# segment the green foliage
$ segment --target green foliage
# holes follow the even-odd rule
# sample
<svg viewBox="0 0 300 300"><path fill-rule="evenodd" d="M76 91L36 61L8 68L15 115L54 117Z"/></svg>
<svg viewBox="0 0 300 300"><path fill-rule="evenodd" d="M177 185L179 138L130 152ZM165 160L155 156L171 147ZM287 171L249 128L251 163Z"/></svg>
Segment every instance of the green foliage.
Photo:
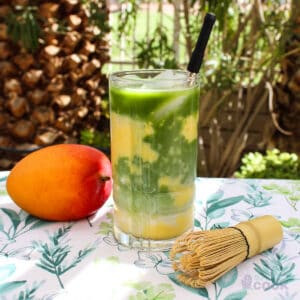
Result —
<svg viewBox="0 0 300 300"><path fill-rule="evenodd" d="M33 52L38 48L39 44L39 38L41 34L41 30L36 17L35 13L36 7L28 6L18 11L9 13L6 19L6 23L8 27L7 30L8 34L16 44L20 42L25 49L31 52Z"/></svg>
<svg viewBox="0 0 300 300"><path fill-rule="evenodd" d="M252 152L245 154L242 160L242 164L239 171L235 172L235 177L242 178L266 178L289 179L300 179L300 163L299 158L296 154L292 153L280 152L277 148L272 150L267 150L265 155L258 152Z"/></svg>
<svg viewBox="0 0 300 300"><path fill-rule="evenodd" d="M159 17L163 13L159 11L151 11L149 15L141 7L142 2L139 0L129 0L131 1L120 0L119 4L122 8L115 20L116 24L112 26L113 35L115 36L116 41L124 41L125 45L126 45L124 49L126 56L134 55L131 58L135 60L140 68L164 68L173 69L178 68L175 58L172 46L172 38L171 27L161 23ZM145 20L147 20L148 16L150 17L147 26ZM120 47L120 43L116 43L116 48ZM171 24L171 20L167 23Z"/></svg>
<svg viewBox="0 0 300 300"><path fill-rule="evenodd" d="M46 20L38 17L36 13L37 9L37 4L30 6L15 6L13 11L9 13L5 20L8 27L7 31L12 40L16 43L20 43L28 52L35 52L40 44L39 40L42 36L43 31L41 27ZM108 21L107 10L103 8L103 1L97 0L82 0L81 3L86 10L89 20L89 24L97 28L98 32L95 34L95 38L102 39L105 34L111 30ZM64 34L69 31L66 20L57 19L58 26L57 33Z"/></svg>
<svg viewBox="0 0 300 300"><path fill-rule="evenodd" d="M98 28L99 32L96 36L96 38L102 39L105 34L110 31L110 27L108 22L107 11L102 8L100 4L103 1L93 1L89 1L86 0L81 2L86 6L88 13L89 19L89 23L94 26Z"/></svg>
<svg viewBox="0 0 300 300"><path fill-rule="evenodd" d="M137 42L138 49L136 59L137 57L138 64L140 68L159 68L174 69L179 68L174 57L174 52L171 46L170 47L170 42L167 35L165 27L157 27L151 39L147 42L147 38Z"/></svg>
<svg viewBox="0 0 300 300"><path fill-rule="evenodd" d="M109 132L104 132L106 131L101 132L97 130L91 129L85 129L80 132L80 143L82 144L89 145L97 147L99 147L107 149L110 147L110 137Z"/></svg>
<svg viewBox="0 0 300 300"><path fill-rule="evenodd" d="M128 0L130 1L124 0L120 0L119 3L123 8L121 12L119 13L118 18L118 24L117 29L119 40L123 34L126 36L131 38L132 34L132 32L134 29L136 25L137 16L140 3L140 0Z"/></svg>

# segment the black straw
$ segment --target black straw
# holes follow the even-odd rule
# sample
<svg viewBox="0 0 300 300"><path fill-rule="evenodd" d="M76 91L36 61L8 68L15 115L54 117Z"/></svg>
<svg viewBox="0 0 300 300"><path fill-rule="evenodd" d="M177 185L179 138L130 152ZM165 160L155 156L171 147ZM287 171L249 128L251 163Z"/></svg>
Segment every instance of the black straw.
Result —
<svg viewBox="0 0 300 300"><path fill-rule="evenodd" d="M205 16L203 24L195 47L192 53L191 58L188 65L187 70L192 73L198 73L202 64L205 51L210 34L216 19L215 15L208 12Z"/></svg>

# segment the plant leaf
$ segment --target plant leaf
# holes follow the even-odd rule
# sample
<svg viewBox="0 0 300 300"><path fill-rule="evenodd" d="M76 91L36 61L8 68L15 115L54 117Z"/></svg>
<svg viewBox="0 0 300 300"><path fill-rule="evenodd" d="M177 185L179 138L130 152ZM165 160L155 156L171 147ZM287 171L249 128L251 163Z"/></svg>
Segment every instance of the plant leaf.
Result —
<svg viewBox="0 0 300 300"><path fill-rule="evenodd" d="M232 197L220 200L220 201L209 206L206 212L207 214L211 214L214 211L218 209L224 208L236 204L244 199L244 196L235 196L237 197Z"/></svg>
<svg viewBox="0 0 300 300"><path fill-rule="evenodd" d="M231 285L236 281L238 274L238 272L236 268L234 268L228 272L221 277L217 280L217 283L220 287L225 288Z"/></svg>
<svg viewBox="0 0 300 300"><path fill-rule="evenodd" d="M53 264L50 260L42 258L40 258L40 264L41 264L50 269L55 269L54 265Z"/></svg>
<svg viewBox="0 0 300 300"><path fill-rule="evenodd" d="M272 270L272 269L266 261L262 259L260 259L260 261L263 265L265 267L270 270Z"/></svg>
<svg viewBox="0 0 300 300"><path fill-rule="evenodd" d="M54 262L55 265L59 265L65 258L68 254L68 252L65 252L61 254L57 256L57 257Z"/></svg>
<svg viewBox="0 0 300 300"><path fill-rule="evenodd" d="M5 177L1 177L0 180L0 182L2 182L6 181L7 177L6 175Z"/></svg>
<svg viewBox="0 0 300 300"><path fill-rule="evenodd" d="M36 221L38 220L40 220L35 217L29 214L28 214L25 219L25 226L27 226Z"/></svg>
<svg viewBox="0 0 300 300"><path fill-rule="evenodd" d="M30 230L44 226L50 223L48 222L40 219L36 219L36 222L32 224L32 227L31 225Z"/></svg>
<svg viewBox="0 0 300 300"><path fill-rule="evenodd" d="M170 273L172 274L168 274L169 279L173 282L178 285L195 294L199 295L203 297L208 298L208 292L206 288L193 288L186 285L179 281L177 277L177 273Z"/></svg>
<svg viewBox="0 0 300 300"><path fill-rule="evenodd" d="M218 229L225 228L229 226L229 222L217 222L219 223L214 223L212 227L209 229Z"/></svg>
<svg viewBox="0 0 300 300"><path fill-rule="evenodd" d="M45 270L50 273L55 274L56 274L56 273L55 269L49 268L46 266L42 264L38 263L36 265L41 268Z"/></svg>
<svg viewBox="0 0 300 300"><path fill-rule="evenodd" d="M0 295L2 295L15 289L18 288L23 285L28 281L24 280L22 281L14 281L6 283L0 284Z"/></svg>
<svg viewBox="0 0 300 300"><path fill-rule="evenodd" d="M3 231L4 229L4 224L2 220L2 218L0 218L0 231Z"/></svg>
<svg viewBox="0 0 300 300"><path fill-rule="evenodd" d="M214 219L222 217L225 213L225 209L223 208L219 209L218 209L210 213L209 216L211 219Z"/></svg>
<svg viewBox="0 0 300 300"><path fill-rule="evenodd" d="M21 221L19 216L14 210L6 208L1 208L1 209L10 219L12 223L15 230L16 230Z"/></svg>
<svg viewBox="0 0 300 300"><path fill-rule="evenodd" d="M254 264L254 270L263 277L267 279L268 280L270 280L270 277L267 271L263 270L260 266L255 263Z"/></svg>
<svg viewBox="0 0 300 300"><path fill-rule="evenodd" d="M245 299L243 298L247 295L247 291L245 290L240 290L242 291L235 292L228 295L223 299L226 300L240 300Z"/></svg>
<svg viewBox="0 0 300 300"><path fill-rule="evenodd" d="M270 184L268 185L263 185L262 187L266 190L276 190L278 186L275 184Z"/></svg>
<svg viewBox="0 0 300 300"><path fill-rule="evenodd" d="M283 269L281 275L282 276L290 275L290 274L293 270L295 267L295 263L292 263L291 265L284 268Z"/></svg>
<svg viewBox="0 0 300 300"><path fill-rule="evenodd" d="M298 226L300 227L300 219L296 218L290 218L286 221L281 221L281 223L283 226L288 228Z"/></svg>
<svg viewBox="0 0 300 300"><path fill-rule="evenodd" d="M201 227L201 224L199 220L197 219L195 219L194 222L194 226L197 227Z"/></svg>
<svg viewBox="0 0 300 300"><path fill-rule="evenodd" d="M224 192L221 190L213 194L208 197L206 203L208 204L212 204L220 200L223 196Z"/></svg>
<svg viewBox="0 0 300 300"><path fill-rule="evenodd" d="M10 264L2 266L0 268L0 281L2 281L9 277L11 275L15 272L16 268L14 264Z"/></svg>

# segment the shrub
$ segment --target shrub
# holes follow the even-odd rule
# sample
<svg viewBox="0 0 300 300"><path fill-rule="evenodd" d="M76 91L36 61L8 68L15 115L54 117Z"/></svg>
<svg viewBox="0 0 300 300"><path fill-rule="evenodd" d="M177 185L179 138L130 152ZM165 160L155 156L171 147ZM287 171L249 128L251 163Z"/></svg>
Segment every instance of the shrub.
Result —
<svg viewBox="0 0 300 300"><path fill-rule="evenodd" d="M293 153L281 152L277 149L272 150L267 150L265 155L261 153L257 152L251 152L244 155L241 161L242 163L240 168L241 169L234 173L234 176L238 178L266 178L289 179L300 179L300 160L297 154Z"/></svg>
<svg viewBox="0 0 300 300"><path fill-rule="evenodd" d="M110 146L110 137L109 132L95 130L93 129L85 129L80 132L80 143L83 144L92 146L103 149L107 151L109 151L108 150Z"/></svg>

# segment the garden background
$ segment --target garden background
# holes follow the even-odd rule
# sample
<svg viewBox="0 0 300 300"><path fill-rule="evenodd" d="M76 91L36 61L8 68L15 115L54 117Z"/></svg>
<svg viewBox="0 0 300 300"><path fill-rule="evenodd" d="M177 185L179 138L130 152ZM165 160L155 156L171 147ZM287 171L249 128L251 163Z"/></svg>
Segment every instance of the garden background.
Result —
<svg viewBox="0 0 300 300"><path fill-rule="evenodd" d="M23 156L37 148L57 143L80 143L93 145L109 153L109 109L107 75L113 71L138 68L180 68L185 69L206 12L211 12L216 15L217 21L210 39L201 72L198 175L219 177L240 176L249 177L300 178L300 70L300 9L299 0L266 0L184 1L134 1L63 0L59 1L0 0L0 169L9 169ZM251 152L264 152L269 149L266 155ZM235 173L242 166L240 173Z"/></svg>

